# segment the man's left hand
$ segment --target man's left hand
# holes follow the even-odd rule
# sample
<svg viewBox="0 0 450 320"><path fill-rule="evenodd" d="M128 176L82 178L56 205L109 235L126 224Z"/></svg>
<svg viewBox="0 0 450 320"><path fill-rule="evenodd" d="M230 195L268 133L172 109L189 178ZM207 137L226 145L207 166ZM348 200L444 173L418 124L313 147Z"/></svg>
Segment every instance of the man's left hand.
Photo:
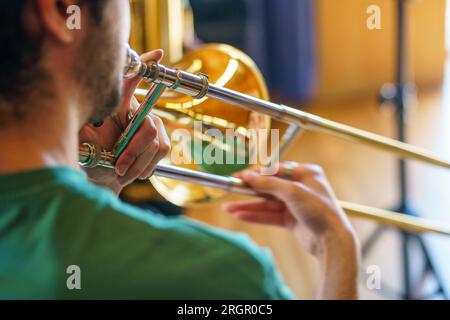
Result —
<svg viewBox="0 0 450 320"><path fill-rule="evenodd" d="M161 119L151 114L142 124L126 148L117 160L115 170L100 168L101 167L85 169L91 181L97 184L108 187L118 194L127 185L138 179L144 180L149 178L153 173L158 162L162 160L170 150L170 142ZM106 119L101 126L97 128L90 124L83 127L80 132L80 143L87 142L95 144L107 150L111 150L128 124L128 117L129 113L135 111L139 105L133 94L141 79L137 77L132 79L124 80L124 98L117 114ZM161 50L156 50L143 55L142 61L159 61L163 54Z"/></svg>

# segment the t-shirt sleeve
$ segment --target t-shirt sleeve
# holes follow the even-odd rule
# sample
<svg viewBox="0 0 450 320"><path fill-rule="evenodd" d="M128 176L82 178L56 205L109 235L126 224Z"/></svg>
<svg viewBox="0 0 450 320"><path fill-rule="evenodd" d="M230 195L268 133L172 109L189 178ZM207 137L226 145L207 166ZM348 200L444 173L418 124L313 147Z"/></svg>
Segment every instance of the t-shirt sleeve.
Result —
<svg viewBox="0 0 450 320"><path fill-rule="evenodd" d="M259 270L254 270L261 276L260 281L262 280L265 299L274 300L292 300L296 298L292 291L285 283L283 278L276 265L274 258L270 249L258 246L247 234L241 233L234 233L219 231L223 237L235 245L240 250L246 253L254 263L248 265L252 265Z"/></svg>
<svg viewBox="0 0 450 320"><path fill-rule="evenodd" d="M260 262L263 269L265 286L268 298L272 300L291 300L295 299L295 296L289 287L285 283L283 278L277 268L271 252L269 249L261 248L263 249L259 249L259 255L258 259Z"/></svg>

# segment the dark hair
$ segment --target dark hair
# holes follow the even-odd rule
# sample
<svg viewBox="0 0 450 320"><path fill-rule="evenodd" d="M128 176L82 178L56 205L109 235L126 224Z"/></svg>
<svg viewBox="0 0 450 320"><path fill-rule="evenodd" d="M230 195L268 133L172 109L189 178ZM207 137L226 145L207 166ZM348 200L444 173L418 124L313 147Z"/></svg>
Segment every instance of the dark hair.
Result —
<svg viewBox="0 0 450 320"><path fill-rule="evenodd" d="M29 39L25 33L22 16L23 10L28 0L18 0L16 1L2 1L0 4L0 43L2 43L2 48L0 52L0 95L8 100L15 95L15 86L20 86L16 81L20 71L36 57L39 47L39 41Z"/></svg>
<svg viewBox="0 0 450 320"><path fill-rule="evenodd" d="M0 41L1 45L0 54L0 98L9 101L14 101L25 94L27 89L36 82L36 78L42 43L42 38L33 38L29 36L25 27L25 22L23 18L23 13L27 4L35 0L14 0L10 1L0 1ZM106 0L82 0L79 2L90 6L94 22L100 23L102 17L103 9ZM0 116L2 116L2 110L0 110ZM18 109L14 113L18 114Z"/></svg>

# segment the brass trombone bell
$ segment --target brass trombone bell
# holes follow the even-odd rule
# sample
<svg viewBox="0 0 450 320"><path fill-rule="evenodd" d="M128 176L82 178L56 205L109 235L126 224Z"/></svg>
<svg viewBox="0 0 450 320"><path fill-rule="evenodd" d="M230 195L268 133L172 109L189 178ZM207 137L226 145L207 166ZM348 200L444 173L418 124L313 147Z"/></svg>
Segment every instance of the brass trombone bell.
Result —
<svg viewBox="0 0 450 320"><path fill-rule="evenodd" d="M268 115L228 105L220 101L196 95L196 98L173 90L166 90L158 100L151 112L162 119L170 137L175 129L188 130L192 136L204 141L204 148L213 143L223 143L224 150L230 145L225 141L208 141L208 129L216 129L225 134L226 129L232 129L238 136L234 149L235 153L241 152L247 154L252 150L256 149L248 134L253 129L267 129L267 133L276 124ZM203 80L226 88L265 100L269 99L268 91L263 76L253 61L246 55L240 51L230 46L222 44L207 44L187 53L182 60L176 63L172 68L180 70L187 70L192 74L202 74ZM154 188L168 200L182 206L213 201L226 195L228 193L218 189L155 176L150 179ZM204 172L227 176L237 171L247 168L248 164L196 164L187 162L182 164L175 164L187 169L199 170ZM142 65L137 54L131 54L124 74L131 76L141 73L150 73L151 69L146 69L148 65ZM189 147L192 156L202 154L203 150L193 143ZM136 91L139 100L148 94L148 90L140 88ZM202 130L194 127L194 120L202 123ZM163 161L168 164L172 164L169 157ZM291 140L286 135L284 140ZM217 146L218 150L222 147Z"/></svg>
<svg viewBox="0 0 450 320"><path fill-rule="evenodd" d="M396 154L404 158L413 159L440 166L450 168L450 163L429 151L392 139L335 122L283 105L269 102L266 86L260 72L250 58L240 51L230 46L214 44L204 46L192 51L179 63L173 67L167 67L157 63L147 64L143 63L135 52L130 49L125 69L125 77L140 76L152 85L150 91L139 89L137 94L146 96L130 124L133 128L126 132L133 132L140 120L153 108L153 112L162 115L169 129L186 126L184 120L200 120L220 129L231 128L260 128L270 128L272 120L284 122L294 126L283 139L288 143L298 127L324 132L348 140L376 147ZM203 172L196 170L199 166L189 165L182 167L171 165L167 162L160 164L151 180L156 189L169 201L181 206L187 206L197 203L213 200L222 195L217 190L255 195L254 191L250 190L240 181L227 175L218 175L215 167L200 167ZM431 232L450 235L450 229L427 220L385 210L344 202L340 202L343 209L350 215L371 220L413 232ZM87 166L96 166L113 167L118 155L89 144L84 144L80 149L80 164ZM158 89L163 88L172 89L163 93ZM233 172L240 168L232 167L228 171ZM225 108L224 103L232 105Z"/></svg>

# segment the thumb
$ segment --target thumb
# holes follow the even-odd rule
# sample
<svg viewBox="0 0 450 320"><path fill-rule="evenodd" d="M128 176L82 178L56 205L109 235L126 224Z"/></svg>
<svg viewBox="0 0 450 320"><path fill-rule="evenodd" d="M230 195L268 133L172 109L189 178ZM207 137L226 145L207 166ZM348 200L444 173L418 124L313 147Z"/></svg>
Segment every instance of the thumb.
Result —
<svg viewBox="0 0 450 320"><path fill-rule="evenodd" d="M142 79L138 76L132 78L124 80L124 87L125 97L129 100L131 100L131 97ZM160 49L145 53L141 56L141 61L145 63L157 62L159 63L163 57L164 55L164 51Z"/></svg>
<svg viewBox="0 0 450 320"><path fill-rule="evenodd" d="M147 63L155 62L159 63L163 57L164 56L164 52L161 48L156 50L145 53L140 57L142 62ZM124 80L125 86L125 93L129 93L132 95L136 89L142 79L138 76L132 78Z"/></svg>
<svg viewBox="0 0 450 320"><path fill-rule="evenodd" d="M162 59L164 56L164 52L162 49L159 49L145 53L142 56L141 54L141 59L144 63L155 62L159 63Z"/></svg>
<svg viewBox="0 0 450 320"><path fill-rule="evenodd" d="M133 97L134 93L141 82L142 78L138 76L132 78L124 80L124 91L122 104L120 108L119 114L127 114L129 110L131 101ZM164 54L163 50L159 49L143 54L140 59L145 63L155 62L159 62L163 58Z"/></svg>

